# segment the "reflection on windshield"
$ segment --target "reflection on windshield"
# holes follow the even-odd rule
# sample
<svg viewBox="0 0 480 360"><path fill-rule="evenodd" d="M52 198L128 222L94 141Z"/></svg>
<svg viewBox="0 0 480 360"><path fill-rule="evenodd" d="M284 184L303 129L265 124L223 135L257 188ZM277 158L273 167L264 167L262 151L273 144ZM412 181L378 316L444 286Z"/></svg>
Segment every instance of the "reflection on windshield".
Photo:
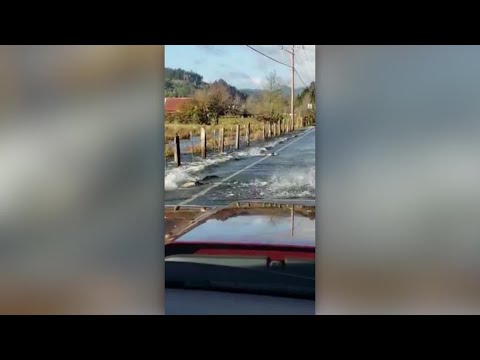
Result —
<svg viewBox="0 0 480 360"><path fill-rule="evenodd" d="M259 244L282 245L315 246L315 208L312 206L271 203L261 203L237 203L225 208L218 209L193 207L189 208L171 208L166 210L167 230L166 242L174 241L176 243L186 242L231 243Z"/></svg>
<svg viewBox="0 0 480 360"><path fill-rule="evenodd" d="M306 246L314 246L314 220L310 220L305 218L294 217L293 237L292 234L292 223L290 218L286 217L277 217L270 215L251 215L249 216L234 217L224 221L215 219L210 219L179 238L176 242L188 241L191 242L225 242L225 241L237 243L272 244L292 244Z"/></svg>

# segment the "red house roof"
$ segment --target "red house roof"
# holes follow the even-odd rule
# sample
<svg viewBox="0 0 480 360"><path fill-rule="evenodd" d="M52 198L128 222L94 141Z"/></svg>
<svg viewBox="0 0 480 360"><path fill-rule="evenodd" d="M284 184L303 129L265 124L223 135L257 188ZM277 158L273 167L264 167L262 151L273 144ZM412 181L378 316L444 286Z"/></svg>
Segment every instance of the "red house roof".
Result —
<svg viewBox="0 0 480 360"><path fill-rule="evenodd" d="M188 97L184 97L182 98L165 98L164 107L165 114L166 113L170 113L178 111L182 105L192 100L193 99Z"/></svg>

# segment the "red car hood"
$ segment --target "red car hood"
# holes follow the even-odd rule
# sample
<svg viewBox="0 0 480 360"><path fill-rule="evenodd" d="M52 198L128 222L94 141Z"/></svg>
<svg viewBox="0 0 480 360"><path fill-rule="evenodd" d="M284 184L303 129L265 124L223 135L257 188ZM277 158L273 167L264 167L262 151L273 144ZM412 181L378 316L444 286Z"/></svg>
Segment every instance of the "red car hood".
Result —
<svg viewBox="0 0 480 360"><path fill-rule="evenodd" d="M184 206L167 206L165 210L166 228L165 245L166 256L181 254L229 255L240 256L265 256L277 261L287 258L315 259L315 207L313 202L283 201L241 201L228 206L218 207Z"/></svg>

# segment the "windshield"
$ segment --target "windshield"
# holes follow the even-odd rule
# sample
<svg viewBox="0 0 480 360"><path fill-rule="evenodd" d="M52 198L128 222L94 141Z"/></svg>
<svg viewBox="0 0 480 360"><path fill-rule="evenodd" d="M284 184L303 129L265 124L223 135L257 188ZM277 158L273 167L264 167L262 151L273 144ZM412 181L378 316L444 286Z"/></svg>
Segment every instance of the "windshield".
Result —
<svg viewBox="0 0 480 360"><path fill-rule="evenodd" d="M167 207L166 212L167 233L165 238L166 248L166 288L196 289L247 293L308 299L314 300L315 294L315 235L315 208L312 204L298 203L284 203L280 201L271 203L261 202L239 202L226 207L208 208L195 206L187 207Z"/></svg>

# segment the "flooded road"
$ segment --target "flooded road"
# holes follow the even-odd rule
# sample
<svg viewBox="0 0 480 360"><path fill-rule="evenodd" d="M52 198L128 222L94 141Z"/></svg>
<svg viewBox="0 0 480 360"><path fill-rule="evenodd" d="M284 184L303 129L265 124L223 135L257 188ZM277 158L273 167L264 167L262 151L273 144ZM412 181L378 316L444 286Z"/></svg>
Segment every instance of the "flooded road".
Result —
<svg viewBox="0 0 480 360"><path fill-rule="evenodd" d="M165 191L167 204L184 204L219 205L227 204L237 200L258 199L315 199L315 127L310 127L262 142L253 143L250 147L244 147L238 150L228 151L221 154L212 154L206 159L184 155L182 166L177 168L171 161L167 162L167 166L165 174Z"/></svg>

